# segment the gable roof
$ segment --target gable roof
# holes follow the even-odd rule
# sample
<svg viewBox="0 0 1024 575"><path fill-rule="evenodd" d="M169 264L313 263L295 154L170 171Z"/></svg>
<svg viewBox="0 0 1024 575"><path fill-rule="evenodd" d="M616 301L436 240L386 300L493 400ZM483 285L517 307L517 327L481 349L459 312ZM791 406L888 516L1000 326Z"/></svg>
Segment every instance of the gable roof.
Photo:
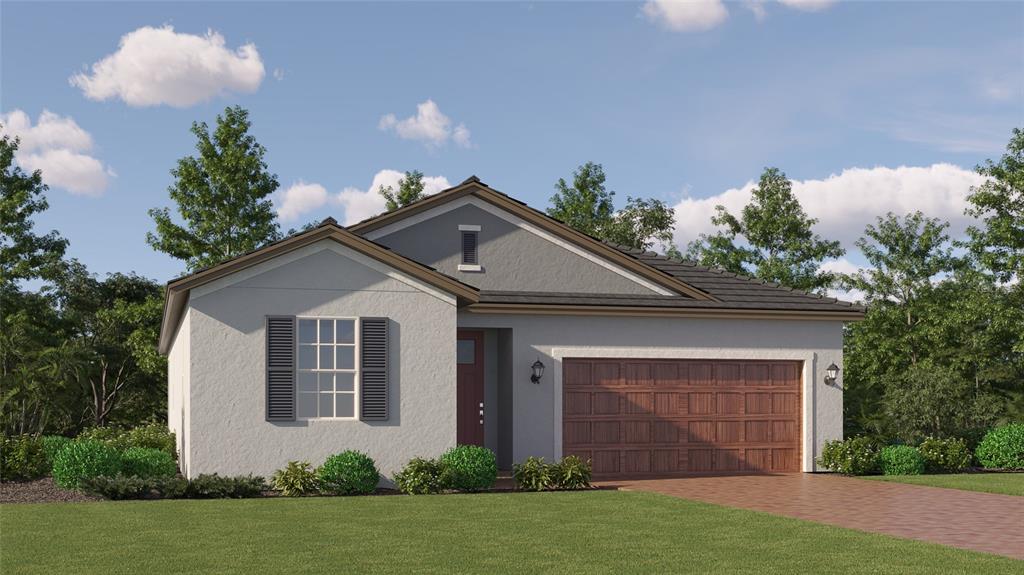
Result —
<svg viewBox="0 0 1024 575"><path fill-rule="evenodd" d="M598 239L581 232L552 217L484 184L474 175L460 184L393 211L384 213L349 226L349 230L357 234L363 235L406 218L460 198L471 195L498 207L556 236L562 240L567 241L650 281L688 298L699 300L716 301L714 296L664 271L645 263Z"/></svg>
<svg viewBox="0 0 1024 575"><path fill-rule="evenodd" d="M163 318L158 347L160 353L167 353L187 302L190 290L284 254L326 239L334 241L385 264L425 283L455 296L462 303L472 303L479 300L479 292L475 287L465 284L430 267L391 251L386 247L355 234L340 225L332 218L327 218L315 228L292 235L221 263L172 280L167 284L164 303Z"/></svg>

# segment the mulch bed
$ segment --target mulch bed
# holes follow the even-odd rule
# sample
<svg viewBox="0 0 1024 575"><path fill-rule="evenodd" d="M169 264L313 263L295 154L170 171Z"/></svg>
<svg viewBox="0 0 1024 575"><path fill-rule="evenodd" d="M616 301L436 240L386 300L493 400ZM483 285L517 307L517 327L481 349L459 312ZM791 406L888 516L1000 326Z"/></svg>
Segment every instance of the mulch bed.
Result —
<svg viewBox="0 0 1024 575"><path fill-rule="evenodd" d="M101 498L76 491L63 489L55 485L51 476L39 480L20 482L6 482L0 483L0 503L40 503L63 502L81 502L102 500Z"/></svg>

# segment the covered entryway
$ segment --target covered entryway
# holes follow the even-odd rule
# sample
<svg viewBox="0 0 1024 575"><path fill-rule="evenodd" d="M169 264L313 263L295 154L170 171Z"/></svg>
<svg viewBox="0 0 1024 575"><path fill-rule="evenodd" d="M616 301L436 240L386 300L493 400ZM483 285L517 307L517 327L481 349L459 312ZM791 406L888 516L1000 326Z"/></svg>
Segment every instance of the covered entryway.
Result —
<svg viewBox="0 0 1024 575"><path fill-rule="evenodd" d="M583 359L564 358L563 363L563 455L575 455L592 461L595 478L666 476L688 474L790 472L800 471L801 361Z"/></svg>

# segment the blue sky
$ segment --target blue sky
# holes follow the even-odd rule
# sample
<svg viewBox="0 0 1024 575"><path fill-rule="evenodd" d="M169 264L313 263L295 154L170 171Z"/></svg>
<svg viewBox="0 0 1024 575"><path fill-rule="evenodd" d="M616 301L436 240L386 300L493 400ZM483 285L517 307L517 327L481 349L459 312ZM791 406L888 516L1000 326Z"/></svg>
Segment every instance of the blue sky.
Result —
<svg viewBox="0 0 1024 575"><path fill-rule="evenodd" d="M183 271L183 264L151 250L143 239L153 225L145 210L170 204L166 190L175 160L194 151L191 121L212 121L229 104L250 109L255 133L283 187L274 201L291 217L283 229L331 215L345 222L375 210L371 184L390 181L386 170L422 170L437 187L477 174L487 183L538 208L546 207L555 181L589 159L603 164L621 204L628 195L660 198L677 207L680 243L707 229L714 204L741 207L763 166L778 166L789 175L811 215L820 218L819 233L841 239L848 246L874 214L919 208L963 227L963 197L977 180L972 166L1000 154L1013 127L1024 125L1024 3L837 3L790 0L790 4L705 2L689 9L655 3L498 3L272 4L268 3L94 4L2 3L1 112L9 130L35 139L18 161L29 167L43 166L52 208L37 220L41 229L57 229L71 241L70 253L99 273L133 270L163 282ZM224 66L194 71L186 52L194 47ZM835 266L845 270L863 262L852 252ZM92 67L112 55L121 57L103 70ZM224 40L219 52L208 30ZM284 192L297 184L290 205Z"/></svg>

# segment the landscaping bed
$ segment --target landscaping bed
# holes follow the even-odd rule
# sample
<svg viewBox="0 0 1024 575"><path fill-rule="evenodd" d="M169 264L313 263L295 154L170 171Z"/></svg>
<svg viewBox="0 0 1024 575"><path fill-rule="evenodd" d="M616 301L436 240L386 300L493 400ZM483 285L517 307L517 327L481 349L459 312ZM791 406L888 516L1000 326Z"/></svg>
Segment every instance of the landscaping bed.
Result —
<svg viewBox="0 0 1024 575"><path fill-rule="evenodd" d="M46 503L98 501L102 498L75 490L64 489L56 485L51 477L45 477L40 479L27 481L16 481L0 483L0 503L4 504L11 503Z"/></svg>

